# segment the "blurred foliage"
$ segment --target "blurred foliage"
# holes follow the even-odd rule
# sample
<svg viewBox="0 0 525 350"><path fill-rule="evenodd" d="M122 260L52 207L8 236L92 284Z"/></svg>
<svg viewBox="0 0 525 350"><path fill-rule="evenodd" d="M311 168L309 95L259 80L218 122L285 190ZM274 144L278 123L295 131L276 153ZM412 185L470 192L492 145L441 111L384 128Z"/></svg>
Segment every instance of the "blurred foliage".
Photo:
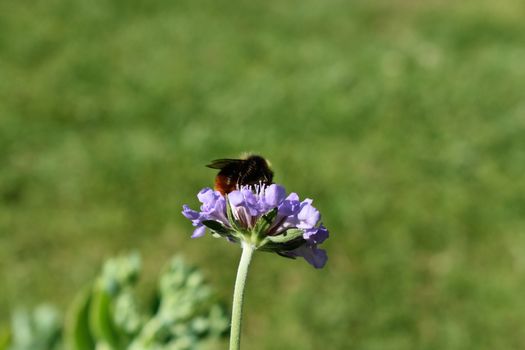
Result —
<svg viewBox="0 0 525 350"><path fill-rule="evenodd" d="M17 350L55 350L60 349L60 342L61 322L58 311L51 306L47 305L41 305L32 312L25 310L16 310L13 315L11 326L9 330L10 336L5 342L0 342L0 349Z"/></svg>
<svg viewBox="0 0 525 350"><path fill-rule="evenodd" d="M152 276L174 251L184 252L190 262L202 267L223 300L230 299L239 252L236 246L210 239L189 240L192 228L180 214L182 203L197 207L196 192L213 182L214 172L203 167L212 159L235 156L244 151L255 151L271 159L277 182L305 197L312 197L332 235L325 245L330 257L326 269L317 272L302 261L290 261L263 254L255 255L247 287L243 343L253 350L270 349L429 349L525 349L525 272L525 45L525 2L517 0L427 0L230 1L104 0L0 1L0 316L6 323L10 306L48 300L63 309L79 288L95 274L101 261L124 249L140 247L145 262L144 289L157 283Z"/></svg>
<svg viewBox="0 0 525 350"><path fill-rule="evenodd" d="M174 258L160 277L158 293L151 308L152 314L141 312L141 306L136 297L136 283L140 268L140 261L137 254L107 260L99 279L79 294L70 309L64 327L56 310L49 306L39 306L32 314L25 311L15 311L9 334L0 344L0 350L126 350L182 350L203 349L204 344L211 339L217 340L225 334L229 326L229 321L222 307L214 301L209 287L204 283L202 274L197 270L186 265L180 257Z"/></svg>

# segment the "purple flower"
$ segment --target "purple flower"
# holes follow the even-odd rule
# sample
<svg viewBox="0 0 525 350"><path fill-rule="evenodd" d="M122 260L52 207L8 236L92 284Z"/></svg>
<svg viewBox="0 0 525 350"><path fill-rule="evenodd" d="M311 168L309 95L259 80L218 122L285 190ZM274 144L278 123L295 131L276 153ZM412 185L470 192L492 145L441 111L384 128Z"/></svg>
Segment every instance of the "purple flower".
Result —
<svg viewBox="0 0 525 350"><path fill-rule="evenodd" d="M201 190L197 196L199 200L202 204L200 208L201 210L201 214L208 220L215 220L223 223L227 223L227 219L225 215L226 203L224 198L218 191L214 191L209 188L204 188L206 189Z"/></svg>
<svg viewBox="0 0 525 350"><path fill-rule="evenodd" d="M286 195L286 191L285 191L284 187L277 185L273 184L265 188L261 202L261 209L265 212L277 207L283 203L285 199Z"/></svg>
<svg viewBox="0 0 525 350"><path fill-rule="evenodd" d="M194 238L204 236L206 227L202 222L209 220L216 221L223 224L227 224L228 221L225 215L226 202L224 198L220 193L209 188L204 188L198 193L197 197L202 204L200 208L200 212L193 210L186 205L183 206L182 214L187 218L191 220L194 227L196 227L191 237Z"/></svg>
<svg viewBox="0 0 525 350"><path fill-rule="evenodd" d="M291 193L278 207L278 211L279 215L286 216L288 216L293 215L298 213L300 209L300 205L299 196L295 193Z"/></svg>
<svg viewBox="0 0 525 350"><path fill-rule="evenodd" d="M320 244L326 240L329 236L329 233L325 226L321 224L317 227L316 227L309 229L304 230L303 238L308 242L311 243L316 244Z"/></svg>
<svg viewBox="0 0 525 350"><path fill-rule="evenodd" d="M290 257L295 257L300 256L304 258L305 260L316 268L321 268L325 265L328 258L325 250L319 249L314 245L305 244L291 251L284 253Z"/></svg>
<svg viewBox="0 0 525 350"><path fill-rule="evenodd" d="M257 249L276 252L281 255L293 258L301 256L316 268L320 268L324 266L327 260L327 252L317 247L328 238L329 232L321 222L321 216L319 212L312 204L312 199L307 199L300 201L297 193L292 193L287 196L284 187L274 184L251 187L244 186L224 196L217 191L206 188L199 192L198 199L202 204L198 213L184 204L182 214L191 221L196 228L191 238L204 236L206 226L215 234L226 238L232 242L244 241L254 245Z"/></svg>
<svg viewBox="0 0 525 350"><path fill-rule="evenodd" d="M302 202L301 201L300 210L297 215L297 219L299 222L297 226L298 228L307 229L312 229L319 222L320 218L320 213L316 208L311 205L312 201L311 199L307 199Z"/></svg>

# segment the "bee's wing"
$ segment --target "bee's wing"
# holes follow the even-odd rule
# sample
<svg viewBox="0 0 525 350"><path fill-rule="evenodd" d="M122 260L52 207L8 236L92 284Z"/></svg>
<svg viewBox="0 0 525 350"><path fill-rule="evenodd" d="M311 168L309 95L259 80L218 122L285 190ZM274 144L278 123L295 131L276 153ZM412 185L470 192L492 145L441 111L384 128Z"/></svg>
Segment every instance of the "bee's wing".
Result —
<svg viewBox="0 0 525 350"><path fill-rule="evenodd" d="M215 160L214 160L209 164L205 166L211 168L216 169L222 169L230 165L240 163L244 160L238 159L217 159Z"/></svg>

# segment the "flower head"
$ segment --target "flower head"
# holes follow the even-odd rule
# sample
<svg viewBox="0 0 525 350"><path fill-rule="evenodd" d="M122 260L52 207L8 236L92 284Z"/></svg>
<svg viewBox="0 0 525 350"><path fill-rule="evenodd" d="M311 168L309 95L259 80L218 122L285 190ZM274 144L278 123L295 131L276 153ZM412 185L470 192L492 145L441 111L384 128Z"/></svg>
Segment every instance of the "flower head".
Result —
<svg viewBox="0 0 525 350"><path fill-rule="evenodd" d="M287 196L284 187L274 184L268 186L264 184L256 187L244 186L224 196L219 192L206 187L198 193L198 198L201 203L200 211L195 211L184 204L182 214L191 221L196 228L191 238L204 236L206 228L210 229L215 236L224 237L233 242L243 241L251 244L257 249L264 251L276 252L280 255L291 258L302 257L316 268L322 268L327 260L327 253L317 246L329 237L329 232L321 222L321 216L319 212L312 204L312 199L299 200L299 196L295 193L291 193Z"/></svg>

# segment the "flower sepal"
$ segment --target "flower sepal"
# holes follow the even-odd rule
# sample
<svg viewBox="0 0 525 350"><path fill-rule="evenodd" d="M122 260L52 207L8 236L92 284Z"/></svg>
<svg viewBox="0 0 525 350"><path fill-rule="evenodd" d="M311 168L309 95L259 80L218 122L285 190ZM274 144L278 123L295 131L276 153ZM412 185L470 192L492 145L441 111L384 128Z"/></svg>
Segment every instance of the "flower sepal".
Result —
<svg viewBox="0 0 525 350"><path fill-rule="evenodd" d="M305 243L303 236L303 230L295 228L291 228L279 234L271 236L266 236L264 240L260 244L257 248L263 251L275 252L290 251L297 248Z"/></svg>
<svg viewBox="0 0 525 350"><path fill-rule="evenodd" d="M265 214L260 217L256 223L252 231L258 238L262 243L268 236L268 231L277 215L278 211L278 208L274 208Z"/></svg>
<svg viewBox="0 0 525 350"><path fill-rule="evenodd" d="M212 220L205 220L201 222L203 223L202 224L211 230L213 235L217 235L219 237L224 237L231 241L235 242L239 242L240 240L239 234L235 230L229 229L220 223L220 222Z"/></svg>

